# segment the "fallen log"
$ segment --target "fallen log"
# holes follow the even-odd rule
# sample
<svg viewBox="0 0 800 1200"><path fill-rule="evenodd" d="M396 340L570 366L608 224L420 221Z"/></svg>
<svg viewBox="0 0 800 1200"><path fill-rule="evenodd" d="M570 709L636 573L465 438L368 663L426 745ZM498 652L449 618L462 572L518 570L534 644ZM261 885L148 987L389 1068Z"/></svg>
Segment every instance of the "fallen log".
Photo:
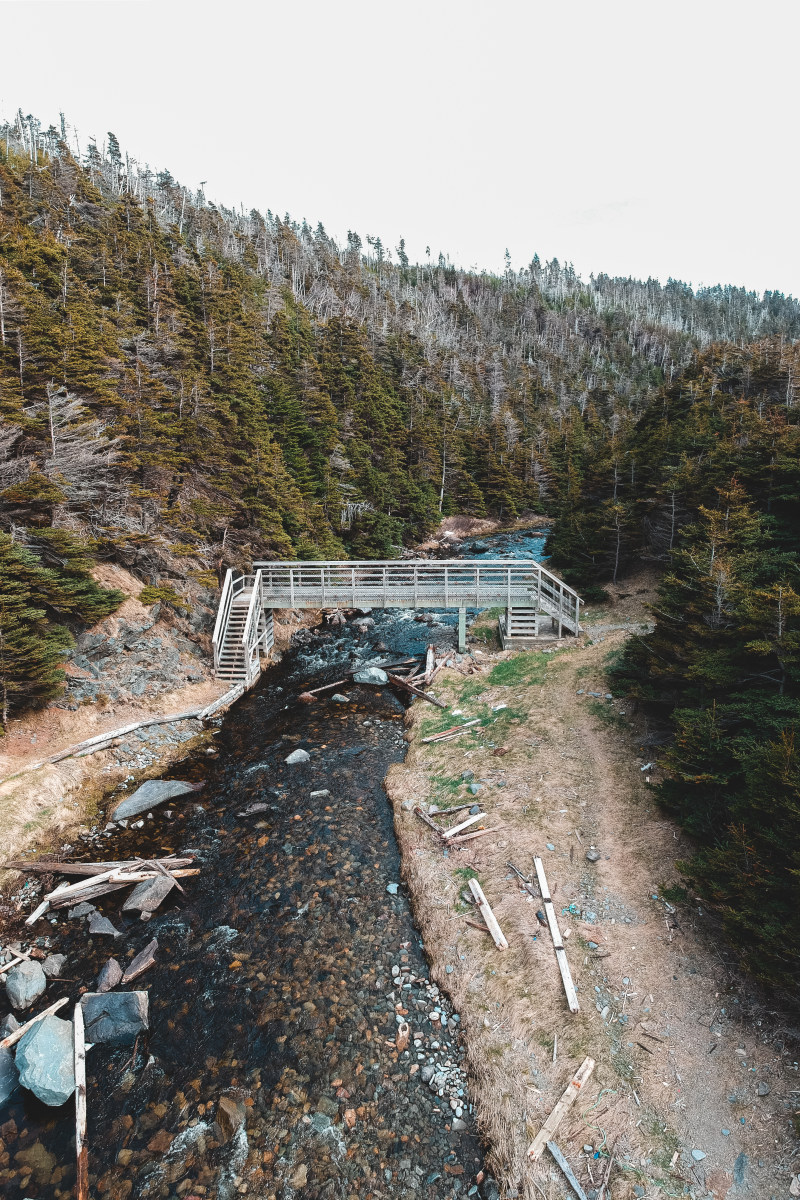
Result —
<svg viewBox="0 0 800 1200"><path fill-rule="evenodd" d="M426 659L424 673L423 677L425 685L429 685L432 674L435 668L435 644L428 644L426 652Z"/></svg>
<svg viewBox="0 0 800 1200"><path fill-rule="evenodd" d="M395 675L387 673L389 682L397 686L415 696L423 699L441 708L447 707L444 701L438 699L427 694L423 691Z"/></svg>
<svg viewBox="0 0 800 1200"><path fill-rule="evenodd" d="M101 874L111 869L123 869L143 861L136 859L125 860L100 862L93 863L76 861L40 860L30 862L18 861L10 861L0 864L0 869L12 869L28 872L44 874L61 874L87 876ZM189 865L196 860L194 855L181 857L169 856L150 861L162 864L167 867L181 867Z"/></svg>

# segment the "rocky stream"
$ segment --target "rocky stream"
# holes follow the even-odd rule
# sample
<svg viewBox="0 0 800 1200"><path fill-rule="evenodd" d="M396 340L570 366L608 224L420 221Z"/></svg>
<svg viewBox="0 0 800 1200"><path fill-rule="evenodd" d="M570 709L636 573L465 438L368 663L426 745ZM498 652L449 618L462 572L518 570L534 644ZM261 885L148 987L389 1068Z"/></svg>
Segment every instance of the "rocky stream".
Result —
<svg viewBox="0 0 800 1200"><path fill-rule="evenodd" d="M391 689L347 683L304 705L297 695L341 676L344 669L424 652L427 643L454 647L456 613L373 612L342 627L298 631L293 648L219 724L214 748L164 774L204 786L120 828L99 825L70 856L106 861L193 851L202 869L145 922L122 910L120 893L105 897L96 906L117 933L97 933L97 914L49 914L28 931L21 923L2 932L1 944L20 939L38 955L66 955L47 991L19 1020L60 998L90 992L111 955L125 966L152 938L157 939L156 963L134 985L149 995L149 1029L129 1045L95 1044L87 1053L90 1195L116 1200L157 1197L365 1198L492 1196L491 1184L480 1183L482 1158L462 1059L460 1019L429 976L426 956L401 879L401 865L383 780L390 763L403 759L405 699ZM71 1197L75 1181L73 1102L50 1108L19 1087L0 1109L0 1187L9 1200ZM538 534L495 535L460 547L463 554L541 554L545 537ZM304 762L285 762L296 749L308 752ZM119 790L108 799L107 812L126 794Z"/></svg>

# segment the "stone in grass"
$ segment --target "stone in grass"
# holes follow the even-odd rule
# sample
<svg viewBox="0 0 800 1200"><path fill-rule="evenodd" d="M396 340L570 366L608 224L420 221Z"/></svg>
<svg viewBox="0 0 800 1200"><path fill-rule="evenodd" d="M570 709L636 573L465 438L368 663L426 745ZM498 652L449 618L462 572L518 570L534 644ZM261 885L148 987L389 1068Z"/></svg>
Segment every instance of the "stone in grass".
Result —
<svg viewBox="0 0 800 1200"><path fill-rule="evenodd" d="M111 957L101 970L98 977L96 988L98 993L104 993L113 989L122 980L123 974L122 968L117 960Z"/></svg>
<svg viewBox="0 0 800 1200"><path fill-rule="evenodd" d="M332 702L341 703L349 703L349 698L346 696L339 693L334 693L331 698Z"/></svg>
<svg viewBox="0 0 800 1200"><path fill-rule="evenodd" d="M14 1055L11 1050L3 1047L0 1051L0 1107L5 1105L19 1084L19 1073L14 1060Z"/></svg>
<svg viewBox="0 0 800 1200"><path fill-rule="evenodd" d="M6 991L10 1004L14 1009L23 1010L29 1007L46 989L46 977L41 965L38 961L28 960L11 970L6 977Z"/></svg>
<svg viewBox="0 0 800 1200"><path fill-rule="evenodd" d="M758 1085L757 1092L759 1096L767 1096L770 1092L770 1085L762 1080Z"/></svg>
<svg viewBox="0 0 800 1200"><path fill-rule="evenodd" d="M706 1153L701 1150L697 1149L693 1149L691 1152L692 1158L696 1161L701 1161L706 1158Z"/></svg>
<svg viewBox="0 0 800 1200"><path fill-rule="evenodd" d="M376 667L366 667L354 674L353 677L354 682L381 686L388 683L388 676L386 672L380 668Z"/></svg>
<svg viewBox="0 0 800 1200"><path fill-rule="evenodd" d="M310 758L310 754L306 751L302 749L297 749L286 757L285 762L289 765L294 765L308 762Z"/></svg>
<svg viewBox="0 0 800 1200"><path fill-rule="evenodd" d="M591 848L586 851L585 856L586 860L590 863L595 863L599 861L601 857L601 853L594 848Z"/></svg>
<svg viewBox="0 0 800 1200"><path fill-rule="evenodd" d="M386 892L393 896L398 894L398 890L399 886L397 883L389 883L386 887Z"/></svg>
<svg viewBox="0 0 800 1200"><path fill-rule="evenodd" d="M115 1045L132 1044L140 1033L148 1029L148 994L143 991L113 992L105 994L85 994L81 1000L84 1016L86 1041L94 1043L109 1043Z"/></svg>
<svg viewBox="0 0 800 1200"><path fill-rule="evenodd" d="M75 1090L73 1056L73 1027L71 1022L63 1020L52 1014L37 1021L23 1036L17 1045L16 1061L21 1085L31 1091L46 1105L56 1107L65 1104Z"/></svg>
<svg viewBox="0 0 800 1200"><path fill-rule="evenodd" d="M66 961L66 955L62 954L51 954L46 957L42 963L42 967L47 978L59 978Z"/></svg>
<svg viewBox="0 0 800 1200"><path fill-rule="evenodd" d="M88 927L88 931L90 935L106 935L113 936L115 939L122 936L122 932L115 928L109 919L103 916L98 912L93 912L90 916Z"/></svg>
<svg viewBox="0 0 800 1200"><path fill-rule="evenodd" d="M148 780L143 784L130 796L123 799L111 813L112 820L129 819L153 808L173 798L198 790L202 785L182 781Z"/></svg>

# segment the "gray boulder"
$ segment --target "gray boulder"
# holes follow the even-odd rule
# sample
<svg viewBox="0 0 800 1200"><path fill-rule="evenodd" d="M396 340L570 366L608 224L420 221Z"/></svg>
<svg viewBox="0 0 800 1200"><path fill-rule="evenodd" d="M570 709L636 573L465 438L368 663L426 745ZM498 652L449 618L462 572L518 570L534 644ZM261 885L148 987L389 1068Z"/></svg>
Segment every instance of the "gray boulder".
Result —
<svg viewBox="0 0 800 1200"><path fill-rule="evenodd" d="M6 977L6 990L9 1001L13 1008L20 1010L28 1008L46 989L46 976L39 961L29 960L11 970Z"/></svg>
<svg viewBox="0 0 800 1200"><path fill-rule="evenodd" d="M198 786L189 782L177 781L149 780L142 785L130 796L122 800L111 813L111 820L129 819L153 808L173 798L198 790Z"/></svg>
<svg viewBox="0 0 800 1200"><path fill-rule="evenodd" d="M353 676L354 682L381 686L388 683L388 676L386 672L380 668L376 667L367 667L357 672Z"/></svg>
<svg viewBox="0 0 800 1200"><path fill-rule="evenodd" d="M29 1089L45 1104L56 1107L65 1103L73 1093L75 1086L73 1056L73 1027L71 1022L63 1020L54 1015L50 1015L35 1023L20 1040L17 1047L16 1060L21 1085Z"/></svg>
<svg viewBox="0 0 800 1200"><path fill-rule="evenodd" d="M66 955L62 954L50 954L44 960L42 964L43 971L48 978L59 978L66 962Z"/></svg>
<svg viewBox="0 0 800 1200"><path fill-rule="evenodd" d="M109 919L103 916L98 912L93 912L90 916L88 927L89 934L94 935L109 935L115 938L122 936L122 933L115 928Z"/></svg>
<svg viewBox="0 0 800 1200"><path fill-rule="evenodd" d="M289 765L294 765L307 762L310 758L310 754L306 751L302 749L297 749L286 757L285 762Z"/></svg>
<svg viewBox="0 0 800 1200"><path fill-rule="evenodd" d="M175 886L175 880L166 876L156 876L155 878L141 881L134 889L123 905L123 911L138 911L142 913L153 913Z"/></svg>
<svg viewBox="0 0 800 1200"><path fill-rule="evenodd" d="M74 907L69 909L67 914L69 919L83 918L96 911L96 907L85 900Z"/></svg>
<svg viewBox="0 0 800 1200"><path fill-rule="evenodd" d="M0 1048L0 1108L5 1104L19 1085L19 1073L14 1060L13 1052L6 1048Z"/></svg>
<svg viewBox="0 0 800 1200"><path fill-rule="evenodd" d="M108 1043L116 1045L132 1044L140 1033L148 1029L148 994L143 991L111 992L104 994L85 994L82 999L85 1025L86 1040L93 1043Z"/></svg>
<svg viewBox="0 0 800 1200"><path fill-rule="evenodd" d="M117 960L111 957L101 970L99 974L96 987L98 993L102 993L110 991L121 981L123 974L122 968Z"/></svg>
<svg viewBox="0 0 800 1200"><path fill-rule="evenodd" d="M0 1022L0 1041L19 1028L20 1028L20 1023L13 1014L7 1014Z"/></svg>

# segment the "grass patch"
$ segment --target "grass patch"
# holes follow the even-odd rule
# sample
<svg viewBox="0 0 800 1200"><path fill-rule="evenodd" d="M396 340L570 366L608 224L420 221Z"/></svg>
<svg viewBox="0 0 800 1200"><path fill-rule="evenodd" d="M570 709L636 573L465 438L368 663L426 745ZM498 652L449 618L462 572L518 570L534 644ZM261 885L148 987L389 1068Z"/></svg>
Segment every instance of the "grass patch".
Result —
<svg viewBox="0 0 800 1200"><path fill-rule="evenodd" d="M592 714L608 727L620 730L627 730L626 720L612 707L611 702L604 702L596 700L589 700L588 706Z"/></svg>
<svg viewBox="0 0 800 1200"><path fill-rule="evenodd" d="M479 879L478 872L471 867L466 866L456 869L454 872L454 876L467 884L471 879Z"/></svg>
<svg viewBox="0 0 800 1200"><path fill-rule="evenodd" d="M469 633L472 640L490 648L498 648L500 644L500 638L497 624L499 616L505 611L501 606L482 611L470 628Z"/></svg>
<svg viewBox="0 0 800 1200"><path fill-rule="evenodd" d="M504 686L528 686L544 683L550 657L536 651L522 651L509 658L498 662L492 669L487 678L489 684Z"/></svg>

